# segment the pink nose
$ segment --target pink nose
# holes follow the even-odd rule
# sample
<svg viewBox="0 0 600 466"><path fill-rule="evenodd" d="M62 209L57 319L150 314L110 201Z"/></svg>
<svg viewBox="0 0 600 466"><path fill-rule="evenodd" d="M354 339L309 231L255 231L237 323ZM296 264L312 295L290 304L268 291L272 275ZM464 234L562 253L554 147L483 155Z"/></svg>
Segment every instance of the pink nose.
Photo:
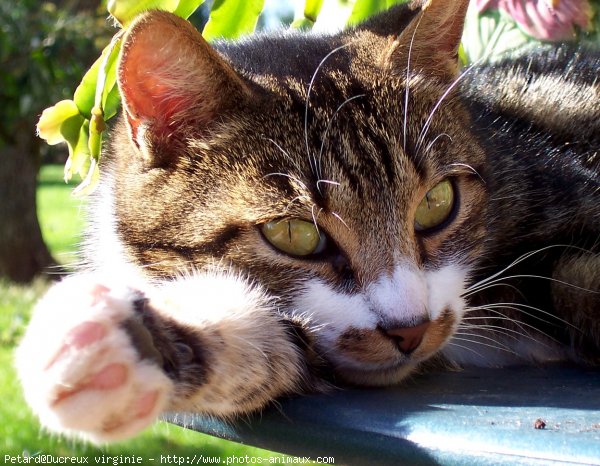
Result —
<svg viewBox="0 0 600 466"><path fill-rule="evenodd" d="M400 351L405 354L409 354L415 350L420 345L427 330L430 325L429 321L412 327L405 327L383 330L387 335L395 340Z"/></svg>

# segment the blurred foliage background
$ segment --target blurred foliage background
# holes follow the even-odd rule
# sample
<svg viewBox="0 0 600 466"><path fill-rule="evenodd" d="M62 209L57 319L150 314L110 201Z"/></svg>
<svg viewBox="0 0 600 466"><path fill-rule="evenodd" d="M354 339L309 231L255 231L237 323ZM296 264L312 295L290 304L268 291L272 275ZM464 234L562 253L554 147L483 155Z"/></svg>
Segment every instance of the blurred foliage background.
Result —
<svg viewBox="0 0 600 466"><path fill-rule="evenodd" d="M19 132L34 135L36 122L42 110L57 101L70 97L85 71L96 58L99 52L116 30L108 22L104 7L94 0L49 1L21 0L17 2L0 2L0 98L2 105L0 116L0 144L14 144ZM52 154L50 147L43 145L40 149L42 155L47 156L46 161L54 160L64 162L64 147Z"/></svg>

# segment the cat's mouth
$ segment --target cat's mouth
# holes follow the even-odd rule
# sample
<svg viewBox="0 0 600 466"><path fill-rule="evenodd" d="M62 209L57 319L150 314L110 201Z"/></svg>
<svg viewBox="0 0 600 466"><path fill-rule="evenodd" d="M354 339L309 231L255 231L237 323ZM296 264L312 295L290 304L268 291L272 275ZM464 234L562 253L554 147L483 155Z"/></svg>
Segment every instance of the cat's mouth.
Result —
<svg viewBox="0 0 600 466"><path fill-rule="evenodd" d="M373 329L368 329L352 327L343 332L336 340L336 350L337 356L333 362L340 374L350 382L355 382L372 384L389 383L392 378L395 383L402 379L416 365L436 354L451 337L457 322L453 313L449 310L445 310L437 319L423 322L415 326L393 329L386 329L380 325Z"/></svg>

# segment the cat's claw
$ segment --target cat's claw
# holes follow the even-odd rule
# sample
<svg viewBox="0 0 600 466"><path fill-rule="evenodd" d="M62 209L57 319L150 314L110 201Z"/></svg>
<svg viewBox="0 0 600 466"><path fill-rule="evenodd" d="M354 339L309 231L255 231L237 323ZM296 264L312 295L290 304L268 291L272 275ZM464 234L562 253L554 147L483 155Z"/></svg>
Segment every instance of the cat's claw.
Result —
<svg viewBox="0 0 600 466"><path fill-rule="evenodd" d="M89 275L70 278L53 287L38 305L27 332L17 352L17 364L27 400L40 417L42 424L54 431L77 434L87 439L98 442L122 439L134 435L154 421L167 404L174 385L159 366L139 355L122 323L135 315L134 301L140 297L139 293L120 286L113 287L99 282Z"/></svg>

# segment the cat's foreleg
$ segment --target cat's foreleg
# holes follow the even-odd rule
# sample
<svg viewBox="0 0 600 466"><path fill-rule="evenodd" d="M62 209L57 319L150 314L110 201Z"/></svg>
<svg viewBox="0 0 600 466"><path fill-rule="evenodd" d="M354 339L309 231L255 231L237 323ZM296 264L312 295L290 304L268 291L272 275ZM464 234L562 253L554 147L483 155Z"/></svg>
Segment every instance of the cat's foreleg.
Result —
<svg viewBox="0 0 600 466"><path fill-rule="evenodd" d="M280 395L297 391L306 372L302 351L296 343L289 323L278 314L276 303L263 292L235 276L224 272L194 275L143 289L119 285L93 275L77 275L55 285L39 303L17 353L17 366L27 400L46 427L53 431L75 435L98 442L122 439L134 435L154 421L162 411L183 409L227 417L256 410Z"/></svg>

